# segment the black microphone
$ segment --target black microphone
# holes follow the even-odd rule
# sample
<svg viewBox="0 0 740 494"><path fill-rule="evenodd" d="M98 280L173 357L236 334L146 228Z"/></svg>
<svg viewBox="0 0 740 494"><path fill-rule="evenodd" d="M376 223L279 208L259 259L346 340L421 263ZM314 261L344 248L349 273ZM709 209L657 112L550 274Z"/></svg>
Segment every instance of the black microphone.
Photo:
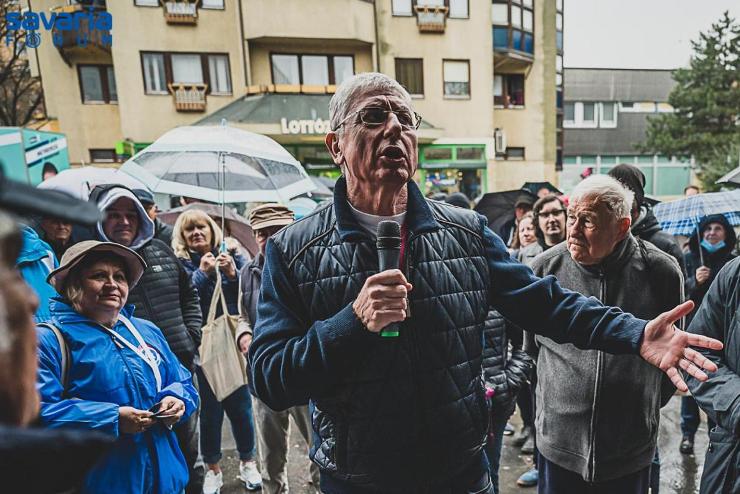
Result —
<svg viewBox="0 0 740 494"><path fill-rule="evenodd" d="M378 224L377 233L377 247L380 272L391 269L399 269L401 240L401 229L399 223L395 221L382 221ZM381 330L380 335L384 337L399 337L399 328L397 324L392 324Z"/></svg>

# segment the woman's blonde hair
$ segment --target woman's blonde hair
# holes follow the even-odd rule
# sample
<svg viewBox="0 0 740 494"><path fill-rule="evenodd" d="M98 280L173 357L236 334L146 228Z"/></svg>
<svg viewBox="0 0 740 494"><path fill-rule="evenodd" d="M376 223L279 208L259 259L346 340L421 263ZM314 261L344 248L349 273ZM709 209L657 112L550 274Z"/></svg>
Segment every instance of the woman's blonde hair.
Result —
<svg viewBox="0 0 740 494"><path fill-rule="evenodd" d="M223 237L222 231L213 219L204 212L196 209L192 209L182 213L177 219L173 228L172 242L171 247L178 258L191 259L190 253L185 236L185 231L191 228L195 223L205 221L210 228L212 237L210 249L212 250L217 246L221 244Z"/></svg>

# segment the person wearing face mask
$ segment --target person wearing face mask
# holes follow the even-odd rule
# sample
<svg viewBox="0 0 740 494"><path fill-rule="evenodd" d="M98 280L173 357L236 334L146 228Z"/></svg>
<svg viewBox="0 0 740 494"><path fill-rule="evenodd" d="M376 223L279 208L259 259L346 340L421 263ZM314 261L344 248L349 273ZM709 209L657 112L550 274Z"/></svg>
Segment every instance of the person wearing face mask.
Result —
<svg viewBox="0 0 740 494"><path fill-rule="evenodd" d="M737 240L734 230L724 215L711 215L704 218L698 226L698 233L692 234L689 240L689 251L685 256L686 266L689 276L686 284L688 297L694 301L697 309L701 304L713 281L723 266L736 257L733 252ZM681 421L682 439L679 449L682 454L694 454L694 437L700 422L699 409L693 397L685 395L682 399L681 412ZM687 317L687 326L693 317L696 310ZM714 425L708 418L708 429L710 432Z"/></svg>

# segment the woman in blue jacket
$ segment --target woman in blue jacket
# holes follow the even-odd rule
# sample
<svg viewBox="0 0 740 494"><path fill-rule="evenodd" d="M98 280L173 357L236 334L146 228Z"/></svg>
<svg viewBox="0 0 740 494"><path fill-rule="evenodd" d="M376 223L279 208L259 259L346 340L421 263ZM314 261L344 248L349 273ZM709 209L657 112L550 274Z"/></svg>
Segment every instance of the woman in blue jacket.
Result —
<svg viewBox="0 0 740 494"><path fill-rule="evenodd" d="M222 248L223 239L221 230L205 212L191 208L181 214L174 225L172 248L190 277L199 294L204 324L207 320L216 283L220 280L228 311L233 315L238 315L239 285L238 275L245 263L245 259L235 251ZM219 466L221 455L221 433L224 414L228 415L240 459L239 478L250 492L262 488L262 480L255 461L255 436L251 397L246 384L219 402L212 390L203 372L198 367L197 374L202 403L200 415L201 451L208 469L204 481L203 494L217 494L223 484L223 476ZM218 304L217 316L222 314L222 307Z"/></svg>
<svg viewBox="0 0 740 494"><path fill-rule="evenodd" d="M133 317L131 306L125 306L129 290L137 283L145 267L144 261L133 251L118 244L85 240L71 247L63 256L60 267L49 274L49 281L61 297L52 300L50 321L38 326L39 348L38 386L41 397L40 421L48 427L99 431L117 437L115 445L87 475L82 492L175 494L183 491L188 480L188 470L172 429L173 425L191 414L197 407L198 395L191 383L191 374L180 365L158 328L148 321Z"/></svg>

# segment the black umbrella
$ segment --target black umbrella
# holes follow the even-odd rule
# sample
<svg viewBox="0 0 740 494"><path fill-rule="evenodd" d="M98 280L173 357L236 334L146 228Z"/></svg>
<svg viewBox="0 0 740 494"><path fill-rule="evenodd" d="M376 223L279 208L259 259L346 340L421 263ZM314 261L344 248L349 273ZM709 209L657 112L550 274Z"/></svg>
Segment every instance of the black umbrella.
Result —
<svg viewBox="0 0 740 494"><path fill-rule="evenodd" d="M557 195L561 195L564 193L548 181L542 182L526 182L521 188L530 192L536 196L538 191L544 188L548 189L552 193Z"/></svg>
<svg viewBox="0 0 740 494"><path fill-rule="evenodd" d="M474 209L488 219L489 226L494 232L498 233L505 223L511 220L515 217L515 207L517 200L522 196L528 196L532 203L538 199L536 195L528 190L524 189L513 190L489 193L484 194L478 202Z"/></svg>

